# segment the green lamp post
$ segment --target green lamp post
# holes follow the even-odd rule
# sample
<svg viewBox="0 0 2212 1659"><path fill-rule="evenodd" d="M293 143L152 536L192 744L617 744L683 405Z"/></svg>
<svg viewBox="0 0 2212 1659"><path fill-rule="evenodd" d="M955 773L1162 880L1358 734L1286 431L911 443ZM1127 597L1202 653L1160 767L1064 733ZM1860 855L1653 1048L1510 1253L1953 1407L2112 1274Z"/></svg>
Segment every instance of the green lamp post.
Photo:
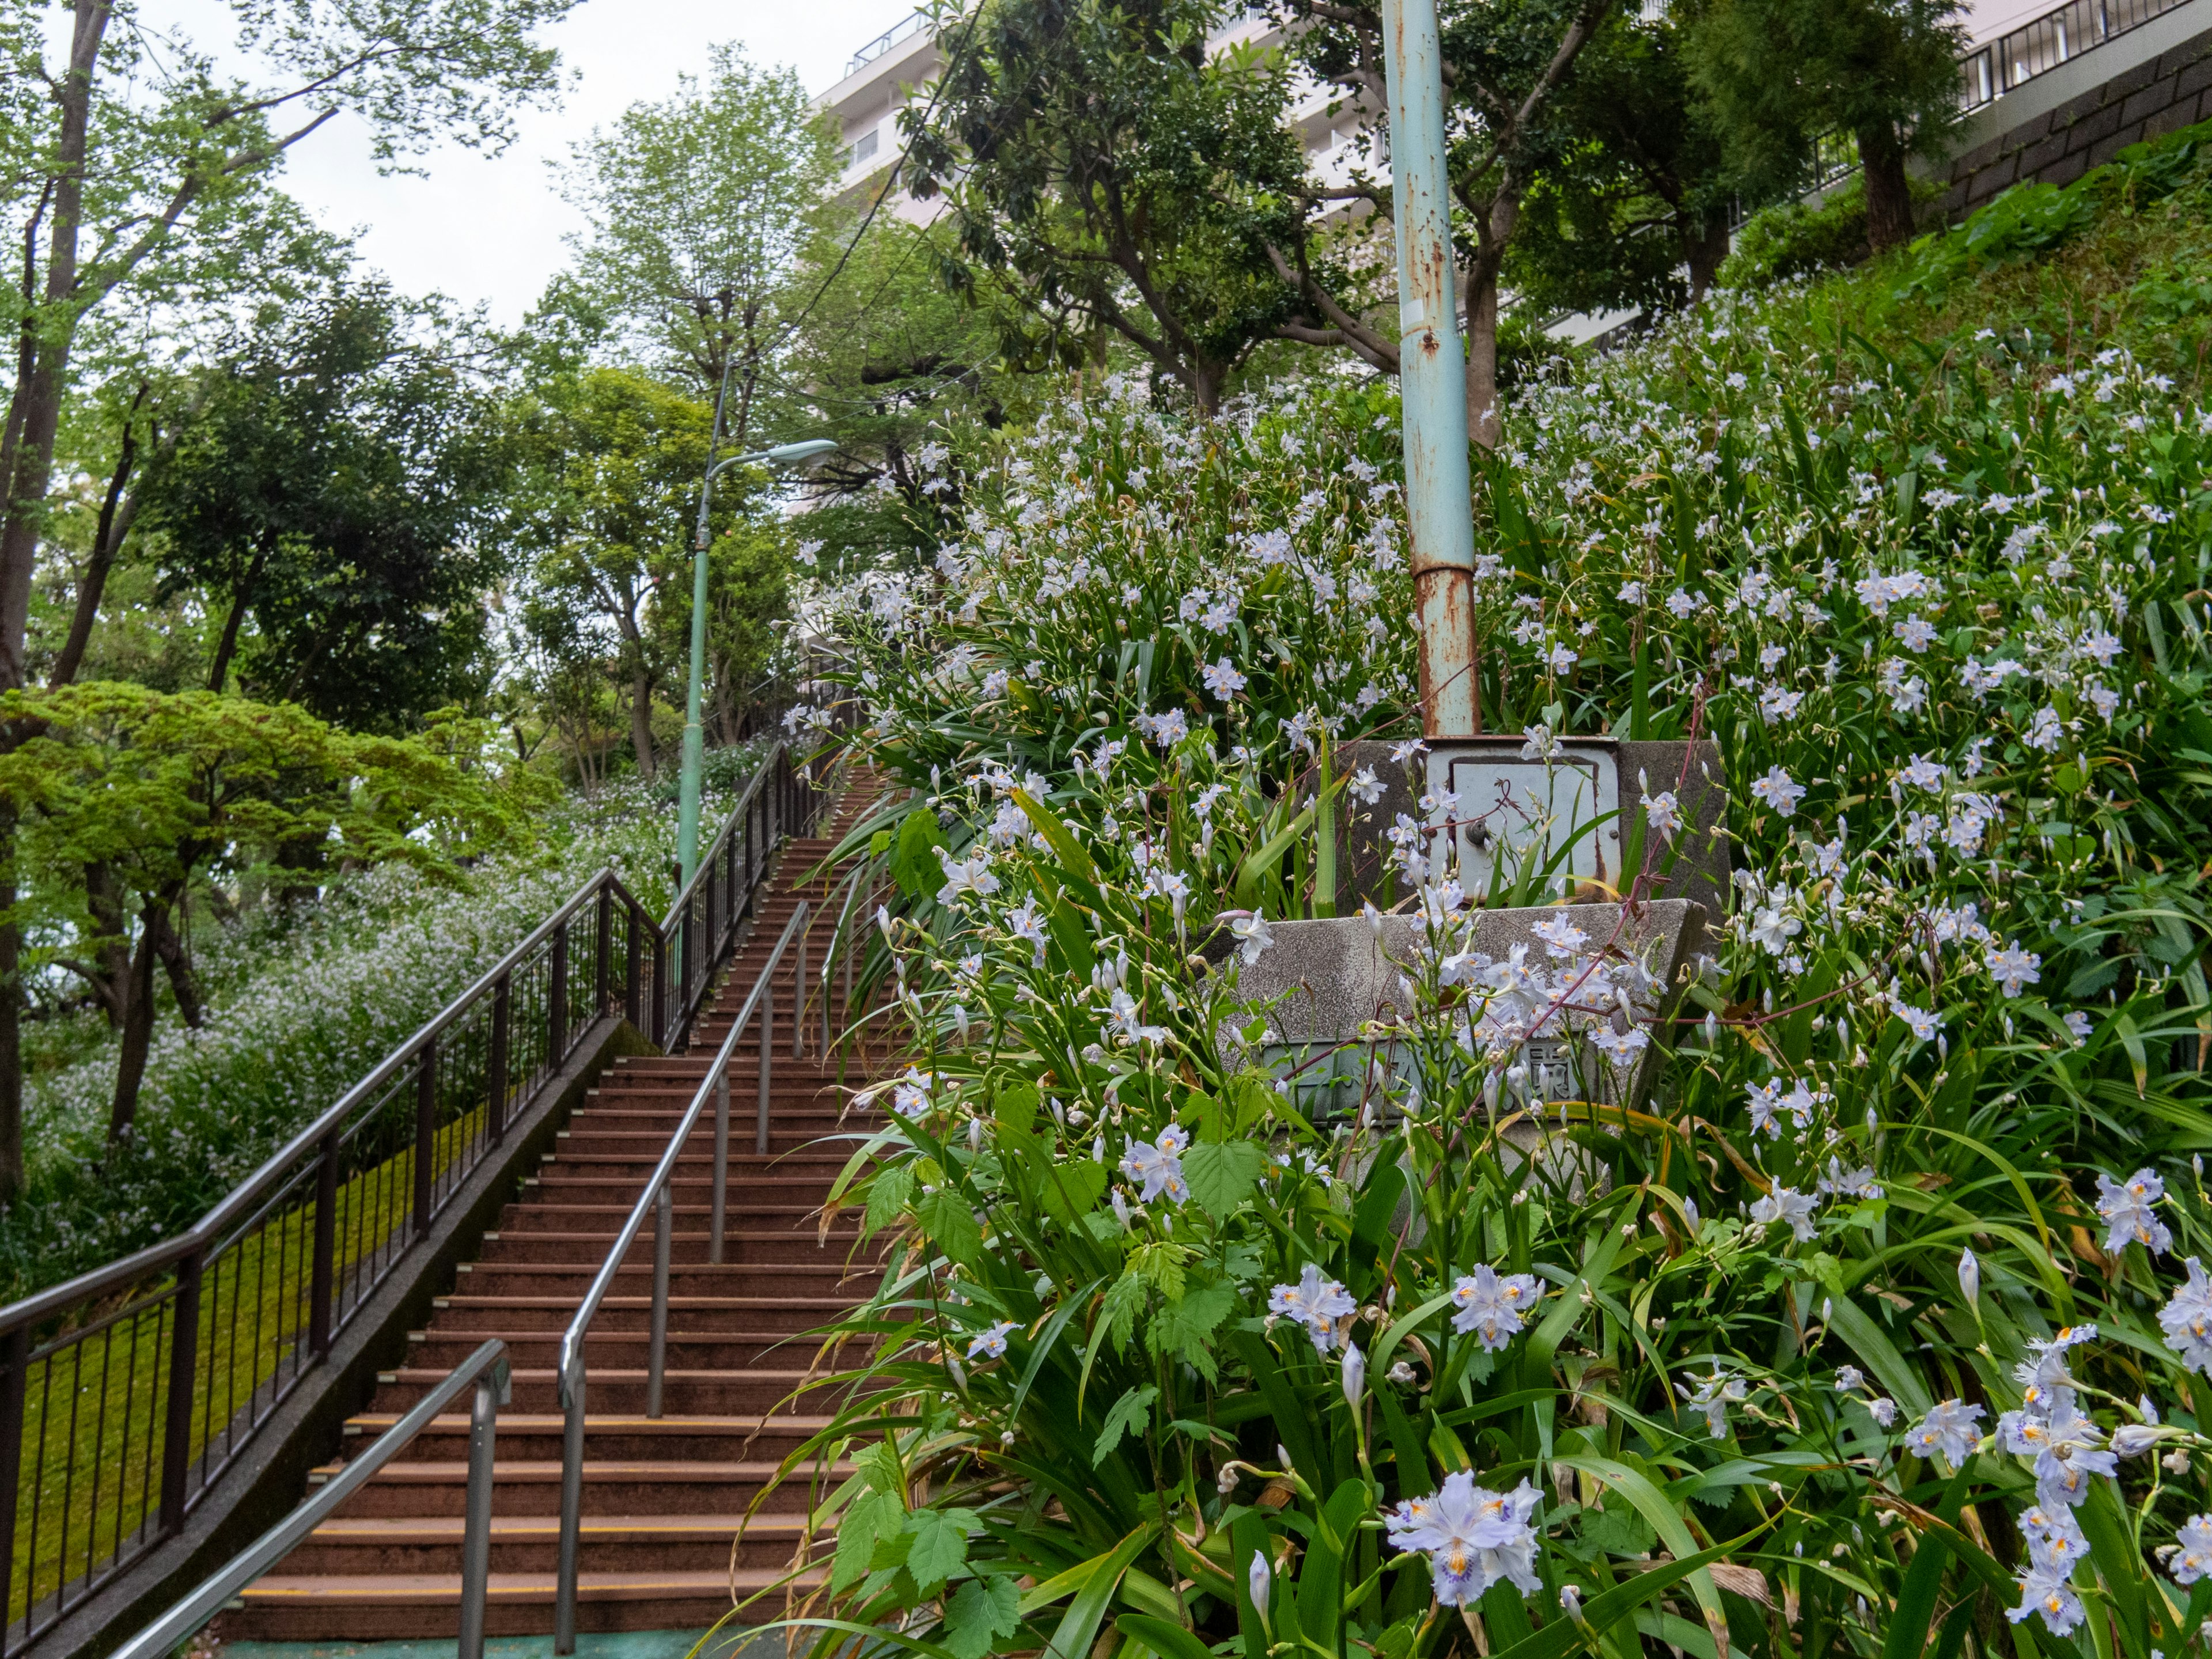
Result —
<svg viewBox="0 0 2212 1659"><path fill-rule="evenodd" d="M721 400L718 395L715 422L698 513L695 540L695 564L686 716L681 760L678 854L682 882L688 883L696 866L702 804L703 760L702 708L706 615L708 592L709 510L714 477L731 466L765 462L772 465L792 465L837 448L836 441L825 439L800 441L716 460L713 451L718 444Z"/></svg>

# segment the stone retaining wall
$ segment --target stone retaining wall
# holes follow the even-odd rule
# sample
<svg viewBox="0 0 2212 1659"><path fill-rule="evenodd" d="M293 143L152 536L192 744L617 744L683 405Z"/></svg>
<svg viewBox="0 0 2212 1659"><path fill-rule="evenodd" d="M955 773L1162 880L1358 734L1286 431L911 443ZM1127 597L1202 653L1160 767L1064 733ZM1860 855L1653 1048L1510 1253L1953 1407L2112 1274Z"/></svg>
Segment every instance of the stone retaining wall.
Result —
<svg viewBox="0 0 2212 1659"><path fill-rule="evenodd" d="M1954 221L2014 182L2038 181L2063 185L2114 157L2119 149L2212 118L2212 30L2205 30L2130 67L1959 155L1949 166L1950 189L1942 204L1946 216ZM2094 66L2100 55L2126 41L2124 37L2067 65Z"/></svg>

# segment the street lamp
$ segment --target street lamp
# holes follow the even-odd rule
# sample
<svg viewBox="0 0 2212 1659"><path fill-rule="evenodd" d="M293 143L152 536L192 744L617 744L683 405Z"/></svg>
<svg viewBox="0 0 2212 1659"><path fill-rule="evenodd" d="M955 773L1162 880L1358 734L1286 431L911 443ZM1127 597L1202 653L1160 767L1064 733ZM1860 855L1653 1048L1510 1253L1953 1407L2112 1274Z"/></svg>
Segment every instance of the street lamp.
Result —
<svg viewBox="0 0 2212 1659"><path fill-rule="evenodd" d="M837 448L836 441L819 438L715 460L714 450L718 444L722 399L718 394L715 418L696 529L693 611L691 619L686 721L684 732L681 765L678 849L681 882L688 883L696 868L699 840L703 766L702 706L706 615L708 592L708 514L714 477L728 467L764 462L772 465L793 465Z"/></svg>

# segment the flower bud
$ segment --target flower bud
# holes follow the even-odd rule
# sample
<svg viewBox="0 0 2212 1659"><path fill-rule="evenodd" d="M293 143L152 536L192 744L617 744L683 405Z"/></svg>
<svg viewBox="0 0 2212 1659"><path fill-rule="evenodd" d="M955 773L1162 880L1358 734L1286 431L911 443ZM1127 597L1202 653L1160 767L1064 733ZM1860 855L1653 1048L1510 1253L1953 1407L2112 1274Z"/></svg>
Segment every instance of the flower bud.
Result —
<svg viewBox="0 0 2212 1659"><path fill-rule="evenodd" d="M1364 1357L1356 1344L1347 1342L1342 1359L1342 1389L1347 1403L1356 1410L1364 1392L1366 1365Z"/></svg>
<svg viewBox="0 0 2212 1659"><path fill-rule="evenodd" d="M1268 1611L1272 1589L1273 1574L1265 1550L1255 1551L1248 1577L1249 1591L1255 1608L1262 1620L1266 1620Z"/></svg>
<svg viewBox="0 0 2212 1659"><path fill-rule="evenodd" d="M1978 1261L1970 1249L1961 1249L1957 1271L1958 1282L1967 1305L1972 1308L1978 1302L1979 1271Z"/></svg>

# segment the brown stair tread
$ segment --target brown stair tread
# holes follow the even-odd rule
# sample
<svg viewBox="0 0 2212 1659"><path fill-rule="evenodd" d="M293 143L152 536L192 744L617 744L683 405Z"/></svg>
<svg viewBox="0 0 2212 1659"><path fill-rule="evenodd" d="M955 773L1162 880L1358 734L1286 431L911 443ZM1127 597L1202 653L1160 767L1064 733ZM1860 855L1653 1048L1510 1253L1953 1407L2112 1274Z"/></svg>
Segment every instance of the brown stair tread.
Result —
<svg viewBox="0 0 2212 1659"><path fill-rule="evenodd" d="M733 1513L654 1516L585 1516L580 1518L580 1534L591 1537L729 1540L738 1534L800 1536L806 1528L804 1515ZM362 1545L417 1542L447 1543L465 1536L465 1516L410 1517L367 1516L332 1518L320 1524L313 1534L319 1541ZM490 1525L495 1543L557 1538L561 1517L552 1516L494 1516Z"/></svg>
<svg viewBox="0 0 2212 1659"><path fill-rule="evenodd" d="M672 1615L708 1622L731 1601L787 1584L818 1586L823 1569L771 1565L811 1537L805 1510L749 1512L747 1504L782 1475L781 1452L827 1428L842 1368L811 1330L858 1302L883 1269L880 1245L862 1243L854 1212L822 1213L832 1179L886 1120L880 1105L854 1103L855 1091L903 1067L882 1025L866 1027L856 1047L822 1052L820 981L787 958L775 969L768 1153L757 1152L762 1042L757 1029L740 1035L729 1065L732 1186L722 1263L707 1263L714 1120L696 1123L676 1165L667 1415L643 1414L652 1249L649 1231L623 1258L603 1317L590 1333L588 1443L620 1455L586 1457L579 1592L590 1630L665 1629ZM544 1512L495 1516L489 1596L500 1634L550 1633L558 1580L548 1566L559 1534L559 1375L552 1362L566 1323L697 1093L778 936L803 900L813 908L805 934L811 951L825 949L837 922L836 897L816 868L883 792L866 772L849 778L824 835L785 841L751 901L748 927L691 1016L684 1051L618 1059L587 1091L427 1325L407 1334L415 1362L379 1373L370 1408L345 1420L344 1450L356 1455L449 1373L427 1361L499 1336L514 1349L514 1382L529 1392L498 1418L498 1506ZM340 1640L376 1635L450 1638L461 1580L450 1571L464 1535L465 1410L449 1408L425 1429L433 1437L377 1471L356 1505L319 1525L288 1573L283 1562L225 1616L225 1639ZM833 994L829 1015L840 1028L878 1003L845 1005ZM758 1624L782 1611L780 1595L738 1617ZM851 1465L810 1462L806 1476L849 1477ZM318 1485L346 1467L333 1462L313 1472ZM793 1032L804 1033L807 1053L790 1054Z"/></svg>
<svg viewBox="0 0 2212 1659"><path fill-rule="evenodd" d="M378 1606L398 1601L418 1605L459 1604L461 1594L460 1575L405 1575L387 1573L372 1576L265 1577L241 1594L246 1604L306 1601ZM656 1601L664 1598L726 1597L732 1583L740 1591L769 1589L783 1582L785 1574L757 1569L741 1569L733 1576L726 1571L579 1573L579 1599ZM487 1576L487 1599L490 1603L553 1602L558 1582L553 1573L492 1573ZM820 1575L809 1573L798 1582L813 1583Z"/></svg>
<svg viewBox="0 0 2212 1659"><path fill-rule="evenodd" d="M665 1415L656 1419L640 1413L600 1413L586 1411L585 1428L651 1433L662 1432L696 1435L712 1433L748 1434L764 1429L815 1433L833 1421L827 1416L782 1415ZM523 1432L552 1432L564 1428L565 1418L559 1414L501 1413L498 1419L498 1429ZM346 1430L356 1434L381 1434L399 1422L401 1414L365 1413L347 1419ZM448 1433L466 1431L471 1420L465 1413L433 1418L427 1430Z"/></svg>

